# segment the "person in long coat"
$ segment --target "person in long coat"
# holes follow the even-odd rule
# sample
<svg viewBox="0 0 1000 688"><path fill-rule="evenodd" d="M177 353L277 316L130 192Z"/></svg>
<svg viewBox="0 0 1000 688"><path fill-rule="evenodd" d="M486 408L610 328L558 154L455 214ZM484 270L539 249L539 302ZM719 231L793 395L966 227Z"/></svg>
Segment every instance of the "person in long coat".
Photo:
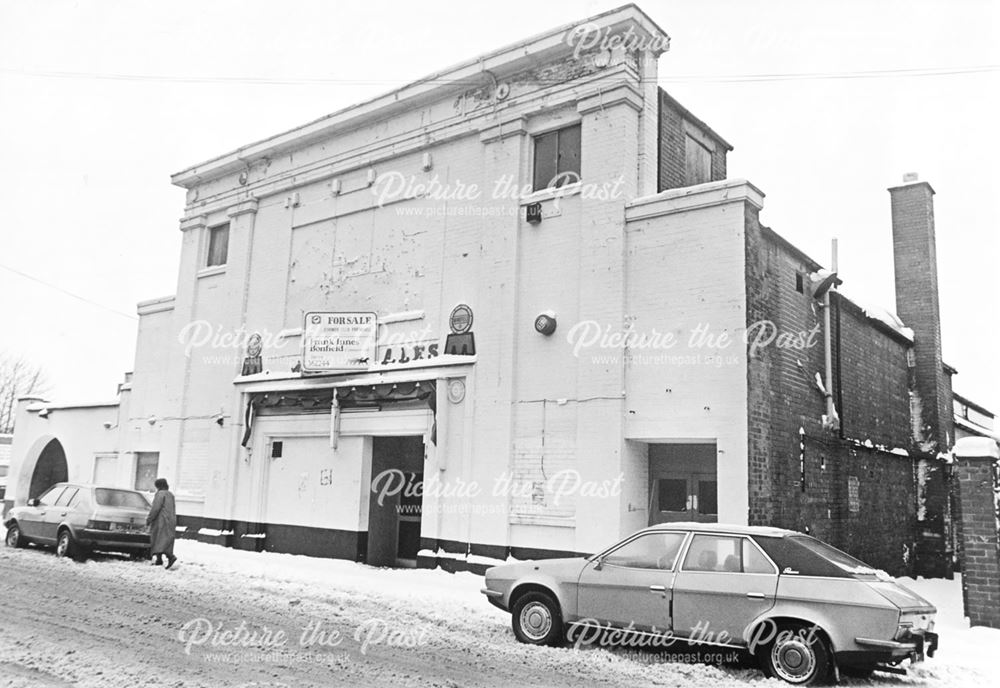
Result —
<svg viewBox="0 0 1000 688"><path fill-rule="evenodd" d="M154 557L153 565L162 565L162 556L166 555L167 559L166 569L171 568L177 560L172 551L176 534L176 516L174 495L170 492L167 480L159 478L153 483L157 489L146 522L150 527L151 553Z"/></svg>

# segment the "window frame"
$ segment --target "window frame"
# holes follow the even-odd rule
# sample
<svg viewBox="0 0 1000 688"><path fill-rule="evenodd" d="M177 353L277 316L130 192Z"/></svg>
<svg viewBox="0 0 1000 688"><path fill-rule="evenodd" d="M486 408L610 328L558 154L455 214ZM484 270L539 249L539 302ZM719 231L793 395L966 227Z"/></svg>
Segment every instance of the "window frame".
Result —
<svg viewBox="0 0 1000 688"><path fill-rule="evenodd" d="M532 193L543 191L557 189L582 181L582 123L578 121L563 124L555 128L538 132L532 135L531 169ZM539 141L551 136L555 136L554 163L554 173L548 181L543 186L539 186L538 177L538 166ZM560 168L563 158L561 143L563 135L569 130L576 130L578 146L576 152L576 170ZM576 178L572 180L561 179L561 183L553 185L554 180L560 179L561 175L570 173L575 174Z"/></svg>
<svg viewBox="0 0 1000 688"><path fill-rule="evenodd" d="M601 566L611 566L624 569L643 571L651 571L672 572L677 570L679 562L686 550L686 546L690 538L690 531L665 529L653 531L643 531L623 542L618 543L591 559L592 562L600 562ZM623 548L628 546L640 539L649 536L664 536L666 535L679 535L681 539L679 547L670 568L666 569L638 566L629 566L611 561L607 561L607 558Z"/></svg>
<svg viewBox="0 0 1000 688"><path fill-rule="evenodd" d="M49 488L35 498L37 506L43 506L47 507L54 506L56 502L68 486L65 484L57 484ZM41 501L47 496L57 490L57 487L59 490L54 499L48 503Z"/></svg>
<svg viewBox="0 0 1000 688"><path fill-rule="evenodd" d="M66 487L54 503L53 506L58 507L70 507L72 501L76 496L79 491L78 487L71 485L67 485Z"/></svg>
<svg viewBox="0 0 1000 688"><path fill-rule="evenodd" d="M229 222L224 222L206 228L205 255L203 262L202 268L208 270L224 268L228 263L228 259L229 237L231 226ZM223 230L225 233L225 242L224 253L221 258L221 262L213 262L213 250L215 247L215 239Z"/></svg>
<svg viewBox="0 0 1000 688"><path fill-rule="evenodd" d="M777 576L780 571L778 566L750 535L728 533L693 532L684 553L683 561L680 562L678 572L693 573L755 575L770 575ZM739 546L740 558L740 570L736 571L693 569L687 567L687 559L691 554L694 543L696 537L735 539L741 541ZM771 572L750 572L744 571L743 546L747 542L756 549L763 558L772 568Z"/></svg>
<svg viewBox="0 0 1000 688"><path fill-rule="evenodd" d="M132 485L133 483L133 490L141 492L155 492L155 487L151 481L149 490L138 486L140 466L141 459L147 459L151 456L156 456L156 462L154 474L158 473L159 467L160 452L140 451L135 451L135 458ZM155 481L157 476L155 474L152 481Z"/></svg>

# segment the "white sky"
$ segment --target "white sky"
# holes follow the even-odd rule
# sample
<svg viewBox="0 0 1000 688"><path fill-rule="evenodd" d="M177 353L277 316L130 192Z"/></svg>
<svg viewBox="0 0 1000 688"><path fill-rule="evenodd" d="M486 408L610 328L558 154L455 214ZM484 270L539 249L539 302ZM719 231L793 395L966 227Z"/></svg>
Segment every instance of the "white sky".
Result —
<svg viewBox="0 0 1000 688"><path fill-rule="evenodd" d="M183 192L169 184L168 174L517 40L619 6L620 2L337 2L314 0L0 1L0 263L105 306L94 306L0 267L0 349L25 354L48 370L57 400L110 399L134 355L135 321L113 311L134 315L136 301L174 293L179 255ZM840 238L840 273L851 295L894 309L888 187L900 183L903 172L915 171L934 186L945 361L957 367L956 390L1000 412L997 285L1000 174L996 170L999 72L919 76L721 82L678 77L768 74L819 74L1000 66L1000 6L993 2L863 2L647 0L639 5L672 36L671 50L660 58L660 77L668 91L732 143L728 176L748 178L767 194L761 220L826 265L831 236ZM288 84L238 83L233 78L299 82Z"/></svg>

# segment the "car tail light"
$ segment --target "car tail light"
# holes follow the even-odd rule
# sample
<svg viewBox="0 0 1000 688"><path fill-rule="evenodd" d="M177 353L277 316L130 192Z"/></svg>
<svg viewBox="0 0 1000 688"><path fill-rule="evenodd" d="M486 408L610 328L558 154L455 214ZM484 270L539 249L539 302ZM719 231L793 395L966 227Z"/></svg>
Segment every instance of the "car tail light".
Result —
<svg viewBox="0 0 1000 688"><path fill-rule="evenodd" d="M898 625L894 640L900 640L906 637L910 634L912 627L912 623L908 622L903 622Z"/></svg>
<svg viewBox="0 0 1000 688"><path fill-rule="evenodd" d="M87 525L87 529L98 530L111 530L112 525L109 521L92 520L88 520Z"/></svg>

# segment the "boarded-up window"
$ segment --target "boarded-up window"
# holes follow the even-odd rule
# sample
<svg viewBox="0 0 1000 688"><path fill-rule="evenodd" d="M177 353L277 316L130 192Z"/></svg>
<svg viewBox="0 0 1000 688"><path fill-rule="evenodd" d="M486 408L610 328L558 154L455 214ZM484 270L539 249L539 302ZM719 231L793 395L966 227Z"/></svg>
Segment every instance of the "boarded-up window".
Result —
<svg viewBox="0 0 1000 688"><path fill-rule="evenodd" d="M574 519L579 490L573 488L578 478L576 471L576 449L571 442L549 438L543 447L539 440L524 438L515 442L513 470L495 485L499 494L508 494L510 502L510 519L511 523L534 524L550 524Z"/></svg>
<svg viewBox="0 0 1000 688"><path fill-rule="evenodd" d="M157 477L159 456L158 452L136 452L136 469L134 487L136 490L153 492L155 490L154 483Z"/></svg>
<svg viewBox="0 0 1000 688"><path fill-rule="evenodd" d="M225 224L209 229L209 237L207 259L206 265L209 267L225 265L227 263L228 249L229 225Z"/></svg>
<svg viewBox="0 0 1000 688"><path fill-rule="evenodd" d="M207 441L189 441L186 437L184 442L182 443L178 481L178 492L203 496L209 476L209 445Z"/></svg>
<svg viewBox="0 0 1000 688"><path fill-rule="evenodd" d="M711 163L712 155L709 149L690 135L685 135L685 179L686 185L702 184L711 180Z"/></svg>
<svg viewBox="0 0 1000 688"><path fill-rule="evenodd" d="M95 463L93 480L96 485L105 486L116 486L117 464L118 458L117 454L109 454L95 456Z"/></svg>

